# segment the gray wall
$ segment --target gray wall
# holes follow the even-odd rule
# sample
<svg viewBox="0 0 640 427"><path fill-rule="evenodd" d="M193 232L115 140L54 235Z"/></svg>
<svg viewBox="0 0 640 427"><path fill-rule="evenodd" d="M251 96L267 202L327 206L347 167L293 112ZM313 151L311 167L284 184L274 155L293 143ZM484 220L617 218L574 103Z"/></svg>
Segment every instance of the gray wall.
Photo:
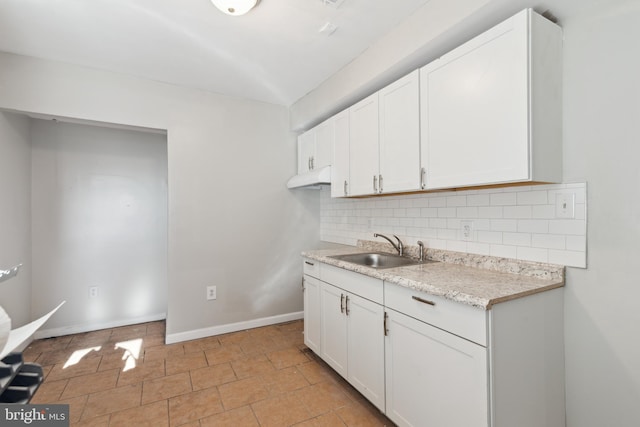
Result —
<svg viewBox="0 0 640 427"><path fill-rule="evenodd" d="M32 168L32 284L34 313L46 313L63 299L66 303L44 328L54 336L165 318L167 306L167 152L166 135L162 134L33 119L31 124ZM98 287L98 296L89 298L88 287Z"/></svg>
<svg viewBox="0 0 640 427"><path fill-rule="evenodd" d="M638 305L640 294L637 266L640 259L640 130L638 123L640 119L640 47L640 2L629 0L607 0L565 21L564 166L565 180L585 179L588 183L588 270L569 269L567 277L565 323L568 427L640 426L640 312Z"/></svg>
<svg viewBox="0 0 640 427"><path fill-rule="evenodd" d="M174 338L188 339L191 332L206 334L215 326L266 318L276 320L298 315L302 309L300 251L319 244L319 197L317 192L291 191L286 188L286 180L296 172L296 138L288 129L288 111L285 107L228 97L85 68L4 53L0 53L0 108L93 121L167 130L168 170L168 282L167 333ZM206 285L217 285L218 300L205 301Z"/></svg>
<svg viewBox="0 0 640 427"><path fill-rule="evenodd" d="M31 203L30 195L31 179L31 168L29 122L27 118L13 114L0 112L0 269L7 269L21 263L23 267L17 276L0 284L0 304L11 318L13 328L24 325L31 320Z"/></svg>

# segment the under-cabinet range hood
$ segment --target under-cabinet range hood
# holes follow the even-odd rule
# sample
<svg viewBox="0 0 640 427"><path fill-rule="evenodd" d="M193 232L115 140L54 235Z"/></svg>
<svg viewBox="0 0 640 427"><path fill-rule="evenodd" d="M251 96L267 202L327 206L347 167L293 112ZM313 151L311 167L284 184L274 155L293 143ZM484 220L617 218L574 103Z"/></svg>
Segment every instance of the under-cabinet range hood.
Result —
<svg viewBox="0 0 640 427"><path fill-rule="evenodd" d="M328 166L293 176L287 183L287 188L301 188L318 189L322 185L330 185L331 181L331 166Z"/></svg>

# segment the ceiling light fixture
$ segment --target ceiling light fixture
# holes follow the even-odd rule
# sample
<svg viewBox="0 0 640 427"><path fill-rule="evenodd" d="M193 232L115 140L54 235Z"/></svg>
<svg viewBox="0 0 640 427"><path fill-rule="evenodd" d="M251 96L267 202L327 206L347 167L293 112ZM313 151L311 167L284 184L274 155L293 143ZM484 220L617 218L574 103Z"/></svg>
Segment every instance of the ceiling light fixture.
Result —
<svg viewBox="0 0 640 427"><path fill-rule="evenodd" d="M257 4L258 0L211 0L214 5L223 12L229 15L236 16L244 15L252 9Z"/></svg>

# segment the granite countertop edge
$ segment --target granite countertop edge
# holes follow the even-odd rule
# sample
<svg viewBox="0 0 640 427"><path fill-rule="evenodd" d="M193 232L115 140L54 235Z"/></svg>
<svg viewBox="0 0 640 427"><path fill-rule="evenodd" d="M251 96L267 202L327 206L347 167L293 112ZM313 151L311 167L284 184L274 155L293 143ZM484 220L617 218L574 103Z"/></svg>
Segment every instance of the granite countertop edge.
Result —
<svg viewBox="0 0 640 427"><path fill-rule="evenodd" d="M550 264L538 263L440 250L427 250L426 259L435 262L385 269L377 269L331 258L332 256L373 251L390 252L388 248L376 242L358 242L358 246L353 246L336 249L328 249L303 251L301 256L346 270L362 274L404 287L437 296L485 310L489 310L493 305L554 289L564 286L564 267Z"/></svg>

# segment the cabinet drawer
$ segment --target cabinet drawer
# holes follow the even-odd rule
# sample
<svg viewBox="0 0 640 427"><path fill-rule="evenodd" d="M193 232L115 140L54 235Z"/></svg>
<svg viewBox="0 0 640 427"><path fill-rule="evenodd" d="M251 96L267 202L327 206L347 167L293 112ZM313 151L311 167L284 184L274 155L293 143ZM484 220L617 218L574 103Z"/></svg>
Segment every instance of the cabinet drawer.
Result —
<svg viewBox="0 0 640 427"><path fill-rule="evenodd" d="M320 263L317 261L305 258L304 260L303 258L303 273L305 274L319 279L320 277Z"/></svg>
<svg viewBox="0 0 640 427"><path fill-rule="evenodd" d="M459 336L483 346L487 346L487 311L452 301L446 299L393 284L384 283L384 294L385 306L424 322Z"/></svg>
<svg viewBox="0 0 640 427"><path fill-rule="evenodd" d="M325 282L329 283L346 291L370 300L379 304L383 303L383 280L370 277L354 272L346 270L326 264L321 264L320 271L320 279Z"/></svg>

